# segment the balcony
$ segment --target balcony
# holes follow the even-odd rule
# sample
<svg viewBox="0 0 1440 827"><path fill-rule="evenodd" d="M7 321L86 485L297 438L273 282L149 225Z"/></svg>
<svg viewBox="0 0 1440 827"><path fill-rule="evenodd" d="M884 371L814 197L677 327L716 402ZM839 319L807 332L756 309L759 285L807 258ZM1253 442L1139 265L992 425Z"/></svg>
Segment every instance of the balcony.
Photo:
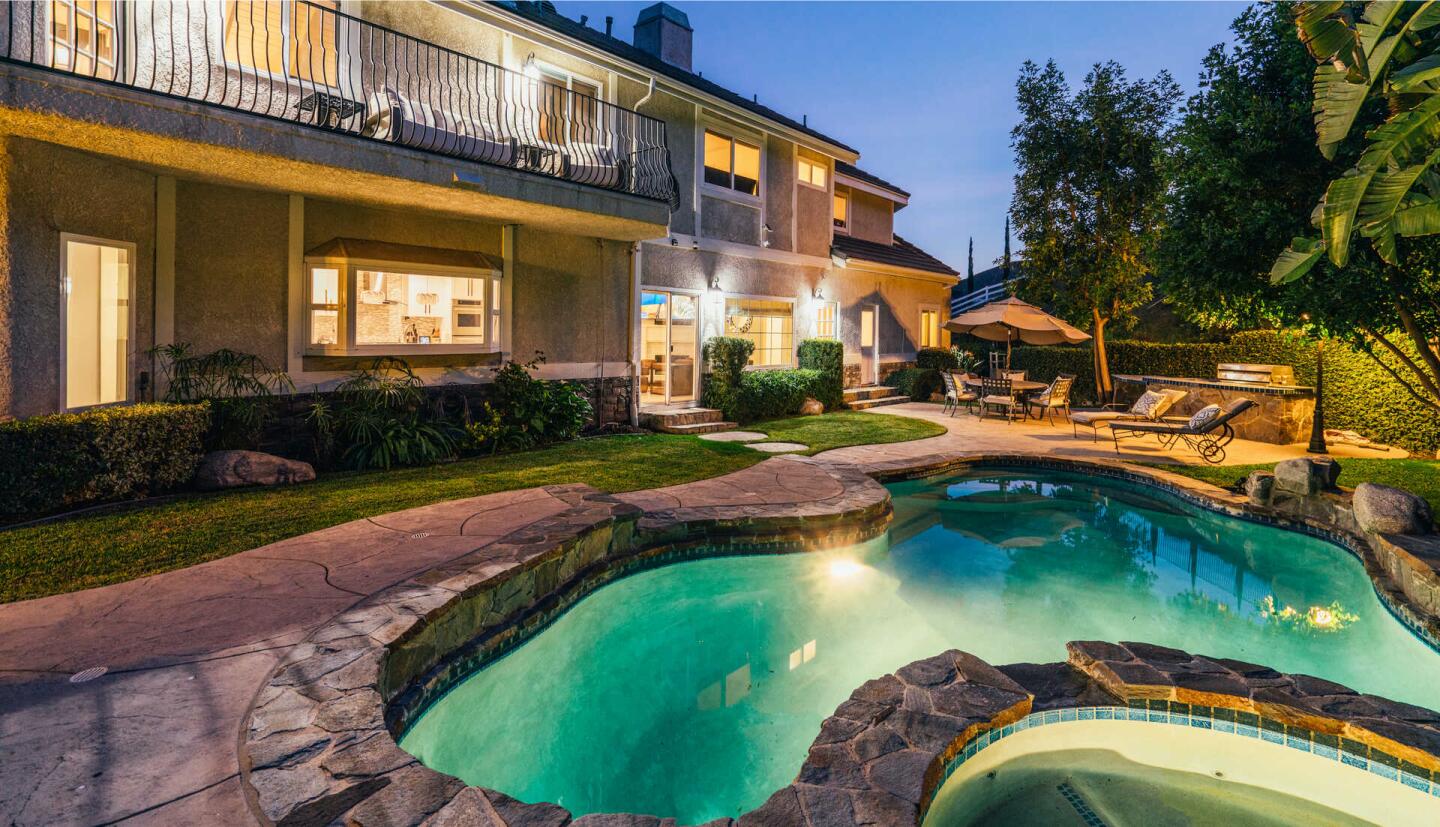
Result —
<svg viewBox="0 0 1440 827"><path fill-rule="evenodd" d="M324 4L297 0L258 0L119 2L54 1L5 3L0 9L0 60L250 114L356 138L529 173L677 205L679 192L671 168L664 122L341 13Z"/></svg>

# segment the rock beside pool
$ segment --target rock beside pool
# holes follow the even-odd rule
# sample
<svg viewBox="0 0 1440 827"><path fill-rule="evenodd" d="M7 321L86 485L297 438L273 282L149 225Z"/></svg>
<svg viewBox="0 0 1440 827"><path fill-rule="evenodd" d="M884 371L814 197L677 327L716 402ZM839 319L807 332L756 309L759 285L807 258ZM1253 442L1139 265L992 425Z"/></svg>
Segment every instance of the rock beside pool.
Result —
<svg viewBox="0 0 1440 827"><path fill-rule="evenodd" d="M806 416L821 415L824 411L824 407L822 403L813 398L807 398L802 405L799 411L800 415Z"/></svg>
<svg viewBox="0 0 1440 827"><path fill-rule="evenodd" d="M1309 496L1325 490L1333 489L1340 472L1340 465L1332 459L1307 457L1281 461L1275 467L1275 489L1279 492L1301 496Z"/></svg>
<svg viewBox="0 0 1440 827"><path fill-rule="evenodd" d="M1368 532L1384 534L1418 535L1429 533L1433 524L1433 517L1428 503L1422 498L1406 490L1364 481L1354 491L1353 506L1356 519L1362 529Z"/></svg>
<svg viewBox="0 0 1440 827"><path fill-rule="evenodd" d="M1244 482L1244 490L1248 497L1250 504L1265 507L1271 506L1273 500L1276 477L1274 473L1266 471L1253 471Z"/></svg>
<svg viewBox="0 0 1440 827"><path fill-rule="evenodd" d="M225 450L208 453L203 457L195 473L194 483L197 488L207 491L254 485L270 486L303 482L315 479L315 471L310 464L261 452L242 450Z"/></svg>

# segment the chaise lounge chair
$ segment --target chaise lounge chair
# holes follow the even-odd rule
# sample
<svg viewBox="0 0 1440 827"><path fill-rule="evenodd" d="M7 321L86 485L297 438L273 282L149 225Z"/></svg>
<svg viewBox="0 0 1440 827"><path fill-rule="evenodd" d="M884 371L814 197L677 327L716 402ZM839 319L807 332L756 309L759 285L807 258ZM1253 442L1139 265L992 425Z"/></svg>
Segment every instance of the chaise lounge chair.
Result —
<svg viewBox="0 0 1440 827"><path fill-rule="evenodd" d="M1223 461L1226 455L1225 448L1236 436L1230 422L1237 416L1257 406L1254 401L1244 398L1237 398L1223 406L1209 405L1184 422L1111 422L1110 426L1117 454L1120 450L1119 442L1122 436L1130 438L1154 435L1159 439L1163 448L1168 449L1181 441L1208 463L1217 464Z"/></svg>
<svg viewBox="0 0 1440 827"><path fill-rule="evenodd" d="M1170 408L1188 395L1186 391L1175 389L1146 391L1128 410L1088 410L1071 412L1068 417L1072 424L1072 434L1078 438L1078 426L1085 426L1092 429L1092 442L1098 442L1099 429L1116 422L1158 422Z"/></svg>

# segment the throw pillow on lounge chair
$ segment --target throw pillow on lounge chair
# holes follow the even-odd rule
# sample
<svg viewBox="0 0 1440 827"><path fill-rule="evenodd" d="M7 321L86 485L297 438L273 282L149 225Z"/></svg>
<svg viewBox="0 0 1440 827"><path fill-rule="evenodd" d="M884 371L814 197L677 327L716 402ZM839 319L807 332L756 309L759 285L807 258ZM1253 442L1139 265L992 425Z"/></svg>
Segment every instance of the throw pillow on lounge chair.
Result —
<svg viewBox="0 0 1440 827"><path fill-rule="evenodd" d="M1221 407L1217 404L1210 404L1201 409L1191 416L1187 423L1186 427L1193 430L1200 431L1210 422L1218 417L1221 412Z"/></svg>

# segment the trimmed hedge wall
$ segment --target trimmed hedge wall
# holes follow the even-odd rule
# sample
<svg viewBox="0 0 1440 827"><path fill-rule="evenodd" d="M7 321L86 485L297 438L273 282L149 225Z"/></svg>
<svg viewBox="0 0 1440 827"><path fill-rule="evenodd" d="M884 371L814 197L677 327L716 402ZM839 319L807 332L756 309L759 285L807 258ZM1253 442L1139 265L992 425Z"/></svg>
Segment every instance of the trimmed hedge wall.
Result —
<svg viewBox="0 0 1440 827"><path fill-rule="evenodd" d="M797 414L807 398L813 396L818 398L817 389L822 380L822 373L816 370L804 369L789 370L761 370L746 372L741 381L733 410L725 411L726 418L741 423Z"/></svg>
<svg viewBox="0 0 1440 827"><path fill-rule="evenodd" d="M1433 456L1440 447L1440 419L1425 409L1367 355L1338 342L1327 342L1325 349L1325 420L1327 427L1355 431L1377 441ZM1274 331L1249 331L1238 333L1225 343L1168 344L1128 341L1107 342L1111 372L1183 377L1213 378L1217 364L1227 362L1291 365L1295 370L1298 384L1314 384L1317 342L1297 334ZM1089 346L1021 347L1013 349L1012 366L1027 370L1031 379L1048 382L1059 372L1076 373L1075 396L1077 403L1094 404L1094 374Z"/></svg>
<svg viewBox="0 0 1440 827"><path fill-rule="evenodd" d="M734 420L741 382L745 374L745 368L754 349L754 343L750 340L734 337L712 337L704 343L702 352L705 368L702 384L702 405L723 411L727 419Z"/></svg>
<svg viewBox="0 0 1440 827"><path fill-rule="evenodd" d="M146 404L90 410L78 413L50 415L0 423L0 520L9 521L93 503L141 497L166 491L189 481L203 453L202 440L211 423L208 403L194 404Z"/></svg>
<svg viewBox="0 0 1440 827"><path fill-rule="evenodd" d="M798 362L801 369L815 370L820 374L815 387L815 398L822 403L827 411L839 410L843 404L844 370L844 348L841 342L829 339L807 339L800 343L798 349Z"/></svg>

